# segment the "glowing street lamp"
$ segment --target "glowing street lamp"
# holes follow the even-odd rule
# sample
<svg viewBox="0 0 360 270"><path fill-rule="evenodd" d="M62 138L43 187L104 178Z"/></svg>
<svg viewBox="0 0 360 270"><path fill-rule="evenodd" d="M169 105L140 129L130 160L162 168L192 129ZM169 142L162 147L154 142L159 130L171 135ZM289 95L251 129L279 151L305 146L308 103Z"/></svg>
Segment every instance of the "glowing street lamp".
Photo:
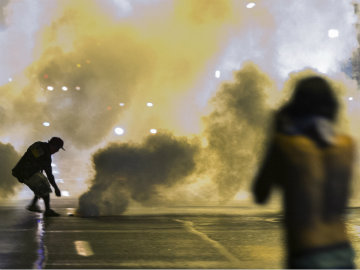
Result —
<svg viewBox="0 0 360 270"><path fill-rule="evenodd" d="M157 132L157 130L155 129L150 129L150 133L152 134L156 134Z"/></svg>
<svg viewBox="0 0 360 270"><path fill-rule="evenodd" d="M147 107L153 107L153 103L149 102L147 103Z"/></svg>
<svg viewBox="0 0 360 270"><path fill-rule="evenodd" d="M43 122L43 126L48 127L50 126L50 123L48 122Z"/></svg>
<svg viewBox="0 0 360 270"><path fill-rule="evenodd" d="M47 90L52 91L54 90L54 87L52 86L47 86Z"/></svg>
<svg viewBox="0 0 360 270"><path fill-rule="evenodd" d="M221 74L220 70L216 70L215 72L215 76L216 78L220 78Z"/></svg>
<svg viewBox="0 0 360 270"><path fill-rule="evenodd" d="M253 2L249 2L246 6L246 8L250 9L255 7L257 5Z"/></svg>
<svg viewBox="0 0 360 270"><path fill-rule="evenodd" d="M120 127L116 127L114 130L114 133L117 135L123 135L125 131L124 130L124 129Z"/></svg>
<svg viewBox="0 0 360 270"><path fill-rule="evenodd" d="M329 29L328 32L328 37L331 38L338 38L339 36L339 31L336 29Z"/></svg>
<svg viewBox="0 0 360 270"><path fill-rule="evenodd" d="M68 89L68 87L64 86L62 88L63 91L67 91Z"/></svg>

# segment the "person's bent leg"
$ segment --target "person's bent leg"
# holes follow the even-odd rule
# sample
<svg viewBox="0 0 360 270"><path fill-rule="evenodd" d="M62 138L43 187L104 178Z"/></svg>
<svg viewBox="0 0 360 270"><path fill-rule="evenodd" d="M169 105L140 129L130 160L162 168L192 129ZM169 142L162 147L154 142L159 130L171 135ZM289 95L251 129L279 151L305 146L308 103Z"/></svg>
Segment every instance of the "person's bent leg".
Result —
<svg viewBox="0 0 360 270"><path fill-rule="evenodd" d="M42 196L45 206L45 211L51 210L50 209L50 198L49 194Z"/></svg>
<svg viewBox="0 0 360 270"><path fill-rule="evenodd" d="M50 208L50 195L48 194L42 197L44 201L45 205L45 209L46 209L44 213L45 216L60 216L60 214L59 214Z"/></svg>
<svg viewBox="0 0 360 270"><path fill-rule="evenodd" d="M27 207L27 210L35 212L41 212L41 210L39 206L37 204L38 199L39 199L37 195L34 195L34 197L31 202Z"/></svg>

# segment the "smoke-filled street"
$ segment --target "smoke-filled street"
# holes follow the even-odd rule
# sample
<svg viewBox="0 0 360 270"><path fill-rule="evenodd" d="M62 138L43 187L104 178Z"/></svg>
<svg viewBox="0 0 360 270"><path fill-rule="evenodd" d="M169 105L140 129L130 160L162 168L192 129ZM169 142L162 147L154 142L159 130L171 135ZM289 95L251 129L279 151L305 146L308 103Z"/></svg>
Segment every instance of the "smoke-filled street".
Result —
<svg viewBox="0 0 360 270"><path fill-rule="evenodd" d="M280 126L275 113L290 101L298 81L310 76L324 77L338 102L336 120L330 131L348 134L354 141L354 153L360 151L360 45L360 1L316 0L289 1L285 0L54 0L0 0L0 221L0 268L282 268L284 263L281 218L281 193L275 191L265 208L255 205L253 181L261 168L273 134ZM352 208L348 227L355 250L359 252L360 217L356 207L360 207L360 158L353 165L351 187L342 190ZM38 212L37 198L44 214L28 212L25 208ZM292 135L297 135L298 129L290 129Z"/></svg>

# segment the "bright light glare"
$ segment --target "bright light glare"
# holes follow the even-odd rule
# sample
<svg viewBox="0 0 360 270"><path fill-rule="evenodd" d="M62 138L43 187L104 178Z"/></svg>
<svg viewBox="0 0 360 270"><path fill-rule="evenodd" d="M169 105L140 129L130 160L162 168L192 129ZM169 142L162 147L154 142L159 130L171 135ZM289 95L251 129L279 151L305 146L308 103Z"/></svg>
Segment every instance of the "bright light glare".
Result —
<svg viewBox="0 0 360 270"><path fill-rule="evenodd" d="M240 201L249 199L250 195L248 192L244 191L241 191L236 194L234 199L236 200L240 200Z"/></svg>
<svg viewBox="0 0 360 270"><path fill-rule="evenodd" d="M115 134L118 135L123 135L125 131L124 130L124 129L120 127L116 127L114 130Z"/></svg>
<svg viewBox="0 0 360 270"><path fill-rule="evenodd" d="M125 103L119 103L119 106L123 107L124 105L125 107Z"/></svg>
<svg viewBox="0 0 360 270"><path fill-rule="evenodd" d="M50 123L48 122L43 122L43 126L48 127L50 126Z"/></svg>
<svg viewBox="0 0 360 270"><path fill-rule="evenodd" d="M328 30L328 37L331 38L338 38L339 36L339 31L336 29L332 29Z"/></svg>
<svg viewBox="0 0 360 270"><path fill-rule="evenodd" d="M63 91L67 91L69 89L65 86L63 86L62 89Z"/></svg>
<svg viewBox="0 0 360 270"><path fill-rule="evenodd" d="M8 80L10 82L12 82L13 80L10 76Z"/></svg>
<svg viewBox="0 0 360 270"><path fill-rule="evenodd" d="M215 72L215 76L216 78L220 78L221 74L220 70L216 70Z"/></svg>
<svg viewBox="0 0 360 270"><path fill-rule="evenodd" d="M80 90L81 89L80 86L76 86L75 88L76 90Z"/></svg>
<svg viewBox="0 0 360 270"><path fill-rule="evenodd" d="M56 167L56 164L55 163L51 163L51 167Z"/></svg>
<svg viewBox="0 0 360 270"><path fill-rule="evenodd" d="M52 91L54 90L54 87L52 86L47 86L47 90Z"/></svg>
<svg viewBox="0 0 360 270"><path fill-rule="evenodd" d="M253 2L250 2L245 6L249 9L253 8L257 5Z"/></svg>
<svg viewBox="0 0 360 270"><path fill-rule="evenodd" d="M157 130L155 129L150 129L150 133L155 134L157 133Z"/></svg>
<svg viewBox="0 0 360 270"><path fill-rule="evenodd" d="M69 197L70 195L69 191L61 191L61 195L65 197Z"/></svg>
<svg viewBox="0 0 360 270"><path fill-rule="evenodd" d="M153 103L149 102L147 104L148 107L153 107Z"/></svg>
<svg viewBox="0 0 360 270"><path fill-rule="evenodd" d="M351 101L353 100L353 97L349 97L348 100Z"/></svg>

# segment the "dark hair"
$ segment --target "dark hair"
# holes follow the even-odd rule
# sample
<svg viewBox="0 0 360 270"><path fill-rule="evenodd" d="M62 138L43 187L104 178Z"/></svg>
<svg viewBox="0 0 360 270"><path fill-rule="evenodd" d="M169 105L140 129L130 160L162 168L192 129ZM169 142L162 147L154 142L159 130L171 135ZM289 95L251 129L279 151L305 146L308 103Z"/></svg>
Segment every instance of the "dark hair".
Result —
<svg viewBox="0 0 360 270"><path fill-rule="evenodd" d="M290 116L295 118L299 117L314 116L321 116L331 121L335 121L337 115L338 109L338 102L335 96L331 87L327 81L321 77L317 76L312 76L299 81L296 86L292 97L288 104L287 104L280 110Z"/></svg>

